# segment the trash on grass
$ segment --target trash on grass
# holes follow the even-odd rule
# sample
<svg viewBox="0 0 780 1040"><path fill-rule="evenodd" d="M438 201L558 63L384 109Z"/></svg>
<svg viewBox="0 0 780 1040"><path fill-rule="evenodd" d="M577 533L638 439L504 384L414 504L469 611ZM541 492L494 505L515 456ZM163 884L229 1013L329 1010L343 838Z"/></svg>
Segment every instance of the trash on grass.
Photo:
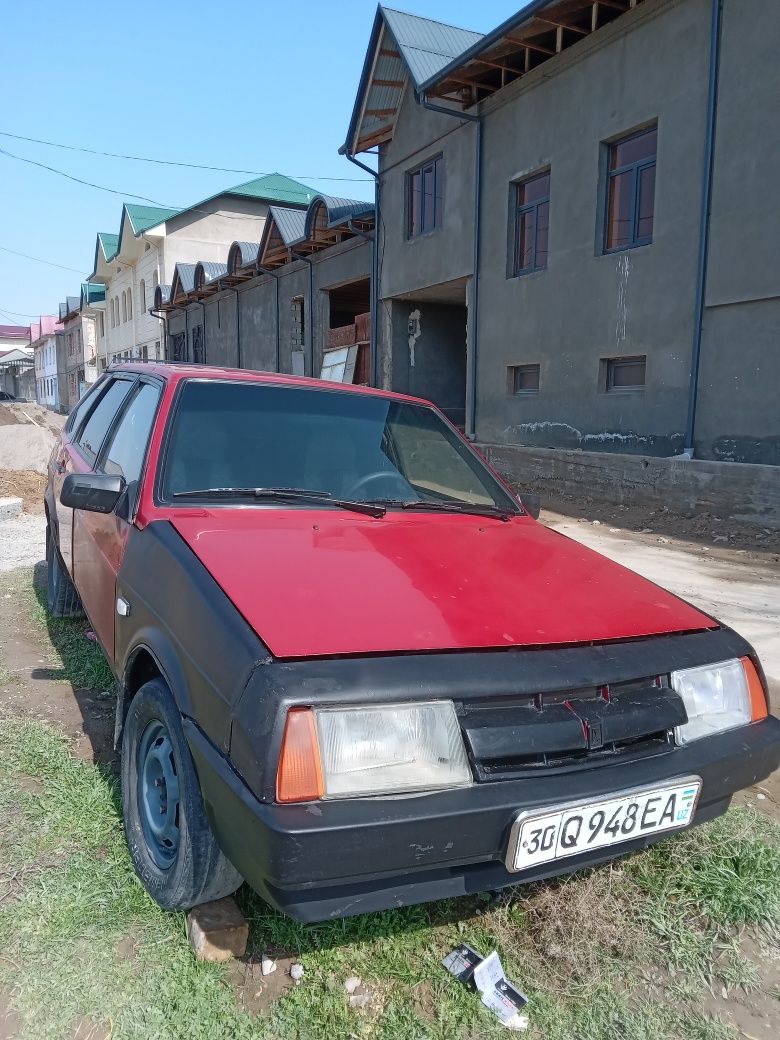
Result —
<svg viewBox="0 0 780 1040"><path fill-rule="evenodd" d="M303 978L304 973L304 969L302 964L296 963L291 966L289 972L292 979L297 983Z"/></svg>
<svg viewBox="0 0 780 1040"><path fill-rule="evenodd" d="M264 955L261 960L261 972L264 977L276 971L277 967L276 961Z"/></svg>
<svg viewBox="0 0 780 1040"><path fill-rule="evenodd" d="M477 951L465 944L461 944L442 960L443 965L453 976L466 985L479 992L482 1003L491 1010L506 1027L513 1030L525 1030L529 1024L527 1015L520 1013L528 1001L527 997L513 984L506 979L501 961L496 951L483 958Z"/></svg>

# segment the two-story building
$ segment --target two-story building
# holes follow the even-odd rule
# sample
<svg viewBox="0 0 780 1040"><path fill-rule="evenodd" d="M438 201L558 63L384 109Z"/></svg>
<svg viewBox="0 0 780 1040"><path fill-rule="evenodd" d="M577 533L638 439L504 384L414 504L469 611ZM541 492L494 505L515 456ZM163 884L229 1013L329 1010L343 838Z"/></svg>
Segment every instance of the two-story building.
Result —
<svg viewBox="0 0 780 1040"><path fill-rule="evenodd" d="M379 307L377 378L382 385L433 398L477 440L521 460L568 448L585 475L603 452L780 464L780 207L773 206L780 133L779 5L745 0L534 0L486 36L379 7L345 145L349 157L378 151ZM744 54L750 54L751 76L745 76Z"/></svg>
<svg viewBox="0 0 780 1040"><path fill-rule="evenodd" d="M36 388L36 399L39 404L54 410L59 410L59 393L57 367L57 340L62 334L62 325L54 315L45 315L30 326L30 343L34 357Z"/></svg>
<svg viewBox="0 0 780 1040"><path fill-rule="evenodd" d="M59 404L60 411L69 412L86 390L97 378L97 343L96 320L84 304L93 294L102 292L102 287L93 287L86 283L82 288L79 296L68 296L59 306L59 317L62 327L62 351L56 351Z"/></svg>

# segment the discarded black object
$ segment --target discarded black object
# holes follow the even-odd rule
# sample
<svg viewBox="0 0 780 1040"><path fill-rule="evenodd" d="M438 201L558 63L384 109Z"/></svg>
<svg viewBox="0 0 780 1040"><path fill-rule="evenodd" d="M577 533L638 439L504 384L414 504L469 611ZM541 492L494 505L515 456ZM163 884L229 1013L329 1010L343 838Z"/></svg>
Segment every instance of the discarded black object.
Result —
<svg viewBox="0 0 780 1040"><path fill-rule="evenodd" d="M491 1010L502 1023L511 1029L527 1029L528 1019L519 1014L528 1002L528 998L513 984L506 979L501 961L496 951L483 958L477 951L465 944L461 944L443 959L442 964L453 976L473 990L479 992L482 1003Z"/></svg>

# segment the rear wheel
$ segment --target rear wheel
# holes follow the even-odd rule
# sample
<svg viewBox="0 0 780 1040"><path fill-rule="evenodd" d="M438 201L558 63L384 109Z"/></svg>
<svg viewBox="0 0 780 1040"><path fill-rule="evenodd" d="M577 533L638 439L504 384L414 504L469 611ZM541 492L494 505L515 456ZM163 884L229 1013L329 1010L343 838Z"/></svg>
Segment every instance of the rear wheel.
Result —
<svg viewBox="0 0 780 1040"><path fill-rule="evenodd" d="M83 610L80 598L71 580L64 567L55 541L49 525L47 523L46 534L47 598L48 611L54 617L66 617L79 616L83 614Z"/></svg>
<svg viewBox="0 0 780 1040"><path fill-rule="evenodd" d="M149 894L166 910L184 910L234 892L241 883L241 877L219 848L209 824L192 758L184 736L180 714L166 683L161 679L153 679L141 687L131 702L124 728L122 746L122 792L125 832L134 867Z"/></svg>

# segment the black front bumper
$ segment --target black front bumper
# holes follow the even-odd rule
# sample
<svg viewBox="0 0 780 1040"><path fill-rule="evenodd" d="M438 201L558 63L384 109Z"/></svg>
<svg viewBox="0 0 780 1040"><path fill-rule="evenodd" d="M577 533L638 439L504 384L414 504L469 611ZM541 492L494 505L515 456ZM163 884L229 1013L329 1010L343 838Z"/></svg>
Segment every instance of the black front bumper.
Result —
<svg viewBox="0 0 780 1040"><path fill-rule="evenodd" d="M185 732L193 752L209 816L221 847L250 885L270 903L300 921L313 922L489 890L567 873L646 846L663 835L637 840L512 874L504 866L510 829L517 812L591 797L598 798L628 789L696 774L702 778L702 789L694 823L702 823L725 812L734 793L763 779L780 766L780 721L771 716L765 720L639 761L603 765L586 770L475 784L469 788L408 797L354 799L289 806L260 802L193 722L185 719Z"/></svg>

